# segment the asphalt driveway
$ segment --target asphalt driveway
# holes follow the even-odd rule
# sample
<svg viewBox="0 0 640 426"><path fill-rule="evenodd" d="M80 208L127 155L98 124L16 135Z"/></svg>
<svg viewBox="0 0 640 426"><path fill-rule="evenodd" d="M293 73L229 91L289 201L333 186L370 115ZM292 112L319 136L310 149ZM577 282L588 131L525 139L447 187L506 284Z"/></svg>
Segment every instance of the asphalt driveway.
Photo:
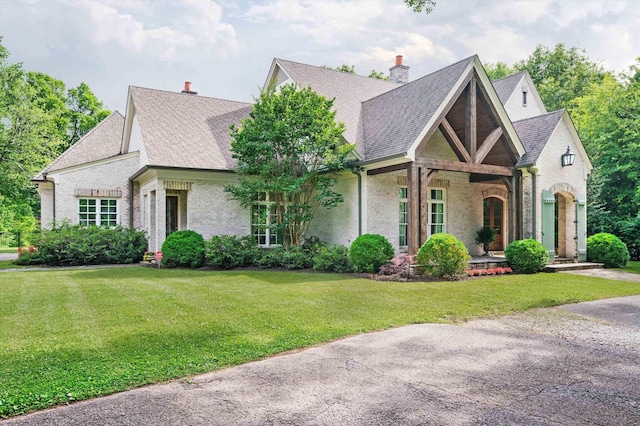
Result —
<svg viewBox="0 0 640 426"><path fill-rule="evenodd" d="M235 424L258 425L352 425L429 424L439 425L498 424L555 425L565 424L622 425L640 425L640 295L534 311L498 319L473 321L463 325L415 325L353 337L309 349L179 381L147 387L8 420L1 425L224 425Z"/></svg>

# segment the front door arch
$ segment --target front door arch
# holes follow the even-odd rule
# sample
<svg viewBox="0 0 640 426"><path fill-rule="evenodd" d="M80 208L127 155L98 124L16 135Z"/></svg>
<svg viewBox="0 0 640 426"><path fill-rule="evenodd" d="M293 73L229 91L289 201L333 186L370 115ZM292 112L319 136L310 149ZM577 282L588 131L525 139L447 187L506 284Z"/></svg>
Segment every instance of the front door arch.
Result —
<svg viewBox="0 0 640 426"><path fill-rule="evenodd" d="M483 208L483 226L492 228L496 233L496 238L489 248L492 251L500 251L504 250L504 237L503 233L504 227L504 216L503 212L504 204L501 199L494 197L489 197L484 199Z"/></svg>

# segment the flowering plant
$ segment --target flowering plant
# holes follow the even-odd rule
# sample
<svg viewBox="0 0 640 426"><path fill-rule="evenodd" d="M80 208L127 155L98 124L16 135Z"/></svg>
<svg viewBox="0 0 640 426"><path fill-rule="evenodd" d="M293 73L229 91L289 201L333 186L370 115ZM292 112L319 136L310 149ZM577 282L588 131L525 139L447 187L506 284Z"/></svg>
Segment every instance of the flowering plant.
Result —
<svg viewBox="0 0 640 426"><path fill-rule="evenodd" d="M506 274L514 272L510 267L496 267L498 268L479 269L475 269L467 270L467 275L471 277L478 276L489 276Z"/></svg>

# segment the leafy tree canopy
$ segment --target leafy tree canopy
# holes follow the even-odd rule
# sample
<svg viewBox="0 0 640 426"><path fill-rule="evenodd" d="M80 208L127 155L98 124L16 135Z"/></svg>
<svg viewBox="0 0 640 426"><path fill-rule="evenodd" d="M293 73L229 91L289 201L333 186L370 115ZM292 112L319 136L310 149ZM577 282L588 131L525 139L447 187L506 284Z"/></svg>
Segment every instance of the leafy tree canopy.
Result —
<svg viewBox="0 0 640 426"><path fill-rule="evenodd" d="M42 73L25 71L21 63L13 64L9 63L9 54L0 37L0 198L2 206L0 213L0 230L27 229L35 223L33 216L39 209L39 198L30 180L39 171L87 132L109 113L95 97L86 84L82 83L78 88L65 91L65 86L62 81Z"/></svg>
<svg viewBox="0 0 640 426"><path fill-rule="evenodd" d="M418 13L424 12L428 14L432 12L434 7L436 4L436 0L403 0L405 4L415 12Z"/></svg>
<svg viewBox="0 0 640 426"><path fill-rule="evenodd" d="M250 207L259 193L269 193L271 200L275 202L276 218L275 230L281 232L286 246L299 245L317 208L321 206L331 208L343 201L341 194L331 190L337 181L337 173L346 169L347 160L353 152L355 147L343 141L344 124L336 122L333 101L319 95L309 87L300 90L294 85L284 85L278 92L270 91L262 92L256 102L249 118L242 121L239 127L231 127L232 155L237 161L236 171L240 176L239 183L226 188L243 206Z"/></svg>

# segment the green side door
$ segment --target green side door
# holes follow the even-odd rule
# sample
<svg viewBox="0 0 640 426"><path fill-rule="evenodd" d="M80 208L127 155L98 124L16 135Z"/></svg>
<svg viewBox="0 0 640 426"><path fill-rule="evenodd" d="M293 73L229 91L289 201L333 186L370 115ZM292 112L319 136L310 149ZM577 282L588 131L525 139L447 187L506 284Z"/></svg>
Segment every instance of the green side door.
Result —
<svg viewBox="0 0 640 426"><path fill-rule="evenodd" d="M542 192L542 243L547 250L549 258L549 263L553 262L555 258L555 204L556 202L554 194L548 191L544 190Z"/></svg>
<svg viewBox="0 0 640 426"><path fill-rule="evenodd" d="M577 248L578 262L586 262L587 258L587 244L586 246L587 230L586 223L587 219L586 208L586 200L579 197L576 201L576 228Z"/></svg>

